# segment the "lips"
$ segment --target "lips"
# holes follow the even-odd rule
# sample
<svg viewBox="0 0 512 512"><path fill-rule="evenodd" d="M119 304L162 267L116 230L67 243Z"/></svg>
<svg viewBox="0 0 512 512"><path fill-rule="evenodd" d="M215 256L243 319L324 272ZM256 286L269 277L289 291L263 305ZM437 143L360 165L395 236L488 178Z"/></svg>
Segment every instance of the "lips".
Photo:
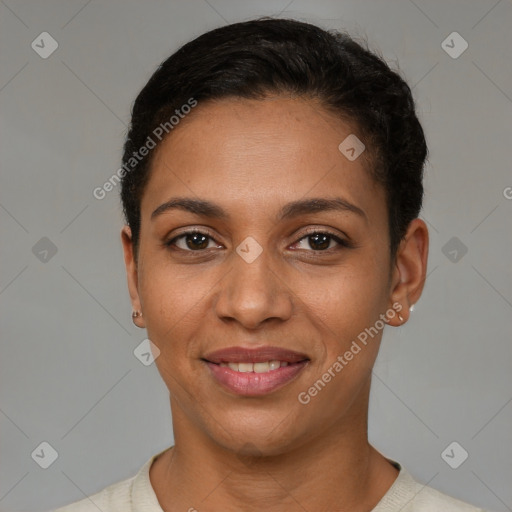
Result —
<svg viewBox="0 0 512 512"><path fill-rule="evenodd" d="M276 347L265 347L254 349L239 347L232 347L210 353L203 358L214 380L224 388L234 394L248 396L262 396L273 392L281 388L296 378L309 362L309 358L304 354Z"/></svg>
<svg viewBox="0 0 512 512"><path fill-rule="evenodd" d="M275 360L289 363L289 364L307 360L309 359L307 355L277 347L269 346L255 349L240 347L232 347L220 350L210 353L203 358L207 361L216 364L225 363L261 363Z"/></svg>

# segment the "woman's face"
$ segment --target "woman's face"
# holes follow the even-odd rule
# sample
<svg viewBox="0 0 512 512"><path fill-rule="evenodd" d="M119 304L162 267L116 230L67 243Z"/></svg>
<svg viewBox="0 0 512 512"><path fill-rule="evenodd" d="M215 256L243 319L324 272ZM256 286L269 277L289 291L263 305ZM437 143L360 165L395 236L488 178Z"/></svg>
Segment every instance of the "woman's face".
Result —
<svg viewBox="0 0 512 512"><path fill-rule="evenodd" d="M335 429L360 428L366 421L369 380L381 337L383 316L395 318L393 289L398 279L398 270L390 261L387 211L384 190L374 183L363 165L364 154L352 161L338 147L354 130L312 101L278 96L262 100L227 99L199 104L161 145L153 161L152 172L141 202L141 224L138 266L133 265L127 227L124 240L133 305L143 311L142 326L146 326L150 340L160 349L156 365L170 392L175 426L232 450L277 454Z"/></svg>

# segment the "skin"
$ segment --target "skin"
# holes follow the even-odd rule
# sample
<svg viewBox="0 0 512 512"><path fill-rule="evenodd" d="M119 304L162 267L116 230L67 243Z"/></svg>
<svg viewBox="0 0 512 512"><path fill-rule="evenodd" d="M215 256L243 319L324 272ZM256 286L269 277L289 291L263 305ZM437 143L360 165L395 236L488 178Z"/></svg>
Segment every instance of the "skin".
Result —
<svg viewBox="0 0 512 512"><path fill-rule="evenodd" d="M408 320L410 306L419 299L425 281L428 247L428 228L419 218L412 221L393 262L390 255L385 191L367 173L365 154L351 162L337 149L342 139L359 130L327 112L314 100L276 96L261 100L227 99L199 104L158 148L141 204L141 231L139 251L135 259L129 226L121 232L132 309L143 311L143 317L135 320L161 352L155 363L170 393L175 445L154 461L149 478L163 510L214 510L367 511L375 507L399 474L389 461L367 442L367 424L371 371L378 352L382 330L306 405L296 398L324 374L365 328L372 326L395 303L400 303L403 322L396 315L386 323L396 327ZM232 395L214 380L202 359L208 352L233 346L260 347L268 344L305 353L311 361L293 381L262 398ZM312 198L341 197L363 210L364 216L348 211L323 211L307 213L285 220L276 220L280 208L291 201ZM222 220L174 208L151 219L151 212L174 196L215 201L229 216ZM264 251L249 265L235 250L247 236L254 238ZM330 232L354 245L349 249L328 238L329 248L322 251L308 237L312 232ZM163 243L194 227L212 237L188 246L184 237L168 248Z"/></svg>

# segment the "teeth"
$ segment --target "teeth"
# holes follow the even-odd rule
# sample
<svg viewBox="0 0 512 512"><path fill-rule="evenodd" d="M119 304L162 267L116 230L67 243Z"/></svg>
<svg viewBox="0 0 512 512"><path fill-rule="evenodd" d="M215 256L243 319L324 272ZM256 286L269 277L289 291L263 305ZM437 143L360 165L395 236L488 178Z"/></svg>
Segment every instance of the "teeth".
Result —
<svg viewBox="0 0 512 512"><path fill-rule="evenodd" d="M267 362L261 362L259 363L254 363L254 372L257 373L265 373L269 371L270 369L270 364Z"/></svg>
<svg viewBox="0 0 512 512"><path fill-rule="evenodd" d="M231 370L243 373L247 373L251 372L258 373L266 373L270 371L276 370L281 367L288 366L289 363L285 361L271 360L272 361L253 363L238 363L228 362L230 363L222 362L220 364L221 367L229 367Z"/></svg>
<svg viewBox="0 0 512 512"><path fill-rule="evenodd" d="M252 372L253 370L253 363L238 363L238 371L241 372Z"/></svg>
<svg viewBox="0 0 512 512"><path fill-rule="evenodd" d="M274 360L273 360L269 362L270 371L271 370L275 370L279 368L281 364L280 361Z"/></svg>

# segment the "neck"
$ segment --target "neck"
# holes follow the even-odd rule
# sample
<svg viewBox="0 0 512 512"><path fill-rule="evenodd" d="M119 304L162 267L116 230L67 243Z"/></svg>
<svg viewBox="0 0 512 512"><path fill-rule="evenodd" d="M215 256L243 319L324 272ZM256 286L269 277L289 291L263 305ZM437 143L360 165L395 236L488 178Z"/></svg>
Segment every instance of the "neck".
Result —
<svg viewBox="0 0 512 512"><path fill-rule="evenodd" d="M337 424L322 432L318 436L279 455L259 457L242 455L219 445L201 431L195 430L184 414L173 404L173 423L175 438L175 448L166 452L153 464L150 474L151 481L163 510L169 512L176 510L225 511L259 511L263 508L268 512L281 511L330 510L358 512L372 510L396 479L397 470L367 442L367 409L362 408L363 413L352 415L346 423L349 427Z"/></svg>

